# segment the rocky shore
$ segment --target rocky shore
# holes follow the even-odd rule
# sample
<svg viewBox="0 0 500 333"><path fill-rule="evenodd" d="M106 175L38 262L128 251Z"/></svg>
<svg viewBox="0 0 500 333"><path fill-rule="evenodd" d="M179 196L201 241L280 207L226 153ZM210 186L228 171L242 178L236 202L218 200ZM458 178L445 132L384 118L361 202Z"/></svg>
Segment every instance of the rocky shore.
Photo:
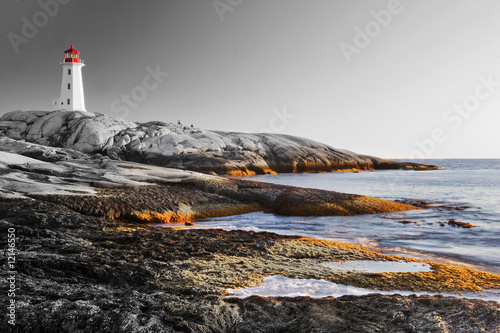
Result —
<svg viewBox="0 0 500 333"><path fill-rule="evenodd" d="M318 279L351 286L389 291L470 292L500 288L500 275L434 262L381 254L375 250L344 243L264 233L183 227L168 227L171 221L202 226L196 219L257 211L285 215L350 215L400 211L425 207L423 202L394 202L358 195L254 182L207 174L211 167L223 174L256 172L297 171L344 168L412 167L334 149L297 138L262 134L254 137L266 141L276 164L271 163L271 153L256 153L260 148L230 150L231 144L242 134L232 134L202 131L196 136L195 130L160 124L154 125L175 130L158 136L151 132L138 138L123 139L127 130L153 125L131 123L96 114L30 111L5 114L0 122L0 205L0 228L3 235L14 235L15 243L6 237L0 239L1 249L14 245L14 262L3 261L0 279L15 284L15 296L1 297L3 310L13 299L15 303L15 326L9 324L6 316L0 323L0 332L392 332L498 332L500 308L499 302L438 296L370 295L315 299L307 297L253 297L246 299L226 298L229 288L241 288L262 283L265 277L273 275L302 279ZM431 265L431 272L367 273L334 269L322 264L347 260L404 261ZM164 148L172 138L178 138L177 153L137 152L130 142L150 143L159 140ZM203 138L217 134L224 141L225 149L186 151L188 145L210 145ZM205 154L224 154L229 151L233 154L226 164L217 164L215 157L204 159ZM176 162L177 169L151 165L165 163L149 160L147 156ZM202 158L198 166L189 164L193 155ZM165 227L152 227L151 222L165 223ZM187 171L198 168L206 173Z"/></svg>
<svg viewBox="0 0 500 333"><path fill-rule="evenodd" d="M496 302L436 296L371 295L316 299L306 297L290 298L271 298L225 299L226 288L237 288L260 283L265 276L278 275L294 278L311 278L384 290L472 291L500 287L500 276L455 266L429 262L434 271L407 273L343 273L324 266L323 262L358 260L396 261L403 258L380 254L356 245L263 233L201 229L156 228L128 221L94 216L75 211L62 204L39 199L2 198L0 202L0 227L4 235L10 230L15 230L16 242L15 284L20 287L16 290L16 327L11 327L5 319L0 322L0 332L272 332L280 331L293 332L496 332L499 327L500 304ZM3 268L0 278L4 281L10 274ZM7 247L6 238L2 237L0 246Z"/></svg>
<svg viewBox="0 0 500 333"><path fill-rule="evenodd" d="M98 113L58 111L13 111L5 114L0 118L0 134L7 137L48 146L67 148L85 153L98 153L117 159L214 174L241 175L292 172L311 172L349 170L355 171L362 170L389 169L427 170L437 167L410 163L402 163L354 153L346 150L334 148L308 139L285 135L266 133L257 134L211 131L176 124L154 121L143 123L136 123Z"/></svg>
<svg viewBox="0 0 500 333"><path fill-rule="evenodd" d="M63 205L78 212L95 216L136 221L157 222L188 222L198 218L239 214L256 211L264 211L284 215L351 215L400 211L420 208L405 204L358 195L270 184L226 178L188 171L114 160L100 155L91 155L67 149L50 147L18 141L0 136L0 194L5 197L38 199Z"/></svg>

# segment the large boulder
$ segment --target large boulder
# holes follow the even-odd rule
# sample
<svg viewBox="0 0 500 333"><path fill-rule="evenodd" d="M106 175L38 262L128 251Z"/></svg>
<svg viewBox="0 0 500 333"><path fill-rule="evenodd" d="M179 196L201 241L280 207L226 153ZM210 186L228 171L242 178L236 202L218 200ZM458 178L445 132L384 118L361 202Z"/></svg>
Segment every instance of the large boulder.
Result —
<svg viewBox="0 0 500 333"><path fill-rule="evenodd" d="M105 146L109 139L121 131L130 128L136 127L135 123L126 121L118 118L111 117L104 115L98 115L92 118L87 117L76 122L68 130L72 133L66 142L66 147L88 153L100 151ZM74 132L73 129L77 129Z"/></svg>
<svg viewBox="0 0 500 333"><path fill-rule="evenodd" d="M24 139L27 141L43 145L59 147L65 147L87 153L93 153L101 151L109 140L116 134L125 129L137 127L135 123L112 117L102 114L86 112L72 111L15 111L4 114L0 119L0 133L8 137L15 139Z"/></svg>

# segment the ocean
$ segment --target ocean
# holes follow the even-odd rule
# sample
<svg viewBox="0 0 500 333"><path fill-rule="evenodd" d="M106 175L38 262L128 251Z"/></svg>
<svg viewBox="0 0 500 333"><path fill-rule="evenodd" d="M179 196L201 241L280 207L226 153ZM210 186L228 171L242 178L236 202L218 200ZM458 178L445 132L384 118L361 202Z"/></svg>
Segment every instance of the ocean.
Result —
<svg viewBox="0 0 500 333"><path fill-rule="evenodd" d="M394 170L305 174L260 175L243 177L243 179L365 195L390 200L422 200L433 203L432 208L394 213L351 216L317 217L296 217L280 216L261 212L225 217L205 219L197 222L198 226L273 232L286 235L295 235L341 241L379 249L380 252L458 264L500 274L500 159L442 159L436 160L414 161L439 166L443 169L428 171L414 171ZM459 221L473 224L475 228L461 228L448 225L448 220L453 218ZM405 220L417 223L400 223Z"/></svg>

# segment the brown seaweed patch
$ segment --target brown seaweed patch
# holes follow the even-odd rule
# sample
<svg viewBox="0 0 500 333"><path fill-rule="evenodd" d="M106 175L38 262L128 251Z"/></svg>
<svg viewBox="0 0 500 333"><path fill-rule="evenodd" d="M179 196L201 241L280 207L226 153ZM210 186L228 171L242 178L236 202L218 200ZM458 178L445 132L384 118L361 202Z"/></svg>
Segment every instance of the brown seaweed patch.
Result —
<svg viewBox="0 0 500 333"><path fill-rule="evenodd" d="M256 203L250 204L209 204L201 206L196 206L180 205L177 211L165 211L161 212L153 211L135 211L128 215L121 216L126 219L137 220L141 222L156 223L185 223L189 225L194 224L194 220L199 219L213 217L218 217L244 214L257 211L261 211L262 207Z"/></svg>
<svg viewBox="0 0 500 333"><path fill-rule="evenodd" d="M463 267L426 261L414 260L418 262L425 262L431 265L433 270L429 272L411 272L403 273L399 272L373 273L345 272L322 277L324 279L332 282L366 288L384 290L399 290L441 292L474 292L481 291L485 289L496 289L500 288L500 275L475 270Z"/></svg>
<svg viewBox="0 0 500 333"><path fill-rule="evenodd" d="M338 215L342 216L364 214L373 214L420 209L420 208L401 203L389 201L372 197L338 194L336 199L330 195L325 195L319 192L315 193L308 191L296 192L298 191L283 191L276 200L273 208L278 213L283 215L298 216L327 216Z"/></svg>
<svg viewBox="0 0 500 333"><path fill-rule="evenodd" d="M300 237L301 238L292 239L287 242L297 242L302 244L317 247L315 246L330 248L346 250L353 251L358 251L366 253L368 252L377 256L381 257L387 257L386 255L382 255L372 251L365 247L364 246L341 242L329 240L312 238Z"/></svg>
<svg viewBox="0 0 500 333"><path fill-rule="evenodd" d="M500 289L500 275L458 266L411 258L380 254L363 246L327 240L306 238L304 237L280 242L290 256L298 257L297 251L302 251L301 256L311 255L315 248L320 247L325 249L313 257L321 257L323 261L330 260L335 261L358 260L391 261L397 261L404 260L408 262L425 263L431 265L433 270L429 272L383 273L344 272L318 277L336 283L371 289L449 292L480 291L486 289ZM291 244L298 243L305 245L298 248ZM290 253L291 248L295 253ZM330 248L332 251L325 250Z"/></svg>
<svg viewBox="0 0 500 333"><path fill-rule="evenodd" d="M398 221L399 223L404 224L417 224L419 223L415 221L405 220L401 220L403 221Z"/></svg>
<svg viewBox="0 0 500 333"><path fill-rule="evenodd" d="M431 205L432 203L421 200L406 199L404 200L398 199L394 201L396 202L413 206L421 208L431 208Z"/></svg>
<svg viewBox="0 0 500 333"><path fill-rule="evenodd" d="M286 276L286 273L281 271L277 271L273 272L268 272L264 273L260 272L255 272L248 275L244 277L230 281L227 285L228 288L243 288L262 285L264 283L267 276L275 275ZM224 295L230 294L225 291Z"/></svg>
<svg viewBox="0 0 500 333"><path fill-rule="evenodd" d="M477 226L472 225L474 224L463 222L457 221L456 219L453 218L449 219L447 224L454 227L467 228L473 228Z"/></svg>
<svg viewBox="0 0 500 333"><path fill-rule="evenodd" d="M98 189L100 196L81 196L55 195L33 195L34 198L63 205L82 214L103 217L113 220L122 219L143 222L167 223L174 222L185 222L194 220L198 218L215 217L247 213L262 210L261 206L254 202L247 203L212 193L207 193L200 189L188 184L165 184L153 186L139 186L134 188L120 189Z"/></svg>
<svg viewBox="0 0 500 333"><path fill-rule="evenodd" d="M436 286L440 287L439 291L481 291L485 289L496 289L500 288L500 275L468 268L447 264L428 262L432 265L433 271L429 272L419 272L420 275L424 280L432 282Z"/></svg>
<svg viewBox="0 0 500 333"><path fill-rule="evenodd" d="M166 212L144 211L134 211L128 216L122 216L126 218L133 220L138 220L142 222L155 223L160 223L183 222L190 221L194 219L194 214L186 212Z"/></svg>

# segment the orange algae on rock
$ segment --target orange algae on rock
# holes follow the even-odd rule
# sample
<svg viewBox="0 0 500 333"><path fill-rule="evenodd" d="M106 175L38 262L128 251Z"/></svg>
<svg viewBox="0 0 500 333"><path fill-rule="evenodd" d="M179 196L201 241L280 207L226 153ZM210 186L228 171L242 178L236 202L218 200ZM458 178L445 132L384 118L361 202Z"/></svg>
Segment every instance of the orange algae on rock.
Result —
<svg viewBox="0 0 500 333"><path fill-rule="evenodd" d="M352 250L365 252L369 252L381 257L385 257L385 256L372 251L365 247L364 246L341 242L329 240L312 238L300 237L301 238L290 239L289 242L297 242L317 246L333 248L347 250Z"/></svg>
<svg viewBox="0 0 500 333"><path fill-rule="evenodd" d="M437 263L429 261L421 261L415 260L415 262L424 262L430 264L434 270L427 272L396 272L374 273L352 272L344 272L330 275L321 278L329 281L342 284L349 284L357 287L368 288L383 290L400 290L459 293L464 292L475 292L482 291L486 289L496 289L500 288L500 275L496 274L479 271L459 266Z"/></svg>
<svg viewBox="0 0 500 333"><path fill-rule="evenodd" d="M257 171L251 170L247 168L231 169L226 171L225 174L231 176L247 176L259 174L266 174L275 175L278 173L277 172L268 167L259 167L255 166L255 167Z"/></svg>
<svg viewBox="0 0 500 333"><path fill-rule="evenodd" d="M486 289L500 289L500 275L459 266L412 258L381 254L364 246L327 240L300 237L280 241L285 253L294 257L321 257L325 261L370 260L377 261L402 261L429 264L433 271L369 273L358 271L348 271L314 277L336 283L371 289L388 290L400 290L461 293L482 291ZM296 247L292 245L295 242L305 246ZM318 247L326 249L317 251Z"/></svg>
<svg viewBox="0 0 500 333"><path fill-rule="evenodd" d="M212 217L218 217L243 214L262 210L262 207L256 203L249 204L212 204L193 206L182 205L177 211L165 211L161 212L153 211L135 211L130 214L130 216L125 216L125 218L129 218L133 220L139 220L140 222L157 223L185 223L192 222L197 219Z"/></svg>
<svg viewBox="0 0 500 333"><path fill-rule="evenodd" d="M277 175L278 173L270 168L263 168L262 170L264 173L265 174L273 175Z"/></svg>
<svg viewBox="0 0 500 333"><path fill-rule="evenodd" d="M242 176L255 175L256 173L256 172L246 169L245 170L237 169L231 169L226 172L227 175L232 176Z"/></svg>
<svg viewBox="0 0 500 333"><path fill-rule="evenodd" d="M352 211L357 212L359 211L365 213L374 213L389 212L404 211L411 210L420 209L420 208L401 203L394 202L372 197L361 196L351 201L346 203L347 206L352 207Z"/></svg>
<svg viewBox="0 0 500 333"><path fill-rule="evenodd" d="M294 191L290 191L282 193L275 202L274 208L279 214L293 216L342 216L364 214L370 214L412 210L420 208L404 204L371 197L350 195L352 196L344 198L345 194L338 194L339 198L322 197L320 193L312 193L306 190L301 193Z"/></svg>
<svg viewBox="0 0 500 333"><path fill-rule="evenodd" d="M500 288L500 275L492 273L480 271L464 267L447 264L428 262L434 270L430 272L419 272L420 277L425 281L434 282L441 288L437 291L481 291L485 289L496 289Z"/></svg>
<svg viewBox="0 0 500 333"><path fill-rule="evenodd" d="M234 204L228 204L221 203L217 204L197 205L192 207L194 214L194 219L206 218L211 217L218 217L244 214L258 211L262 211L262 207L257 203L250 203L246 204L242 203Z"/></svg>
<svg viewBox="0 0 500 333"><path fill-rule="evenodd" d="M170 212L158 212L144 211L140 212L136 211L131 213L131 218L139 220L144 222L155 223L162 223L181 222L185 222L193 220L194 214L190 213Z"/></svg>

